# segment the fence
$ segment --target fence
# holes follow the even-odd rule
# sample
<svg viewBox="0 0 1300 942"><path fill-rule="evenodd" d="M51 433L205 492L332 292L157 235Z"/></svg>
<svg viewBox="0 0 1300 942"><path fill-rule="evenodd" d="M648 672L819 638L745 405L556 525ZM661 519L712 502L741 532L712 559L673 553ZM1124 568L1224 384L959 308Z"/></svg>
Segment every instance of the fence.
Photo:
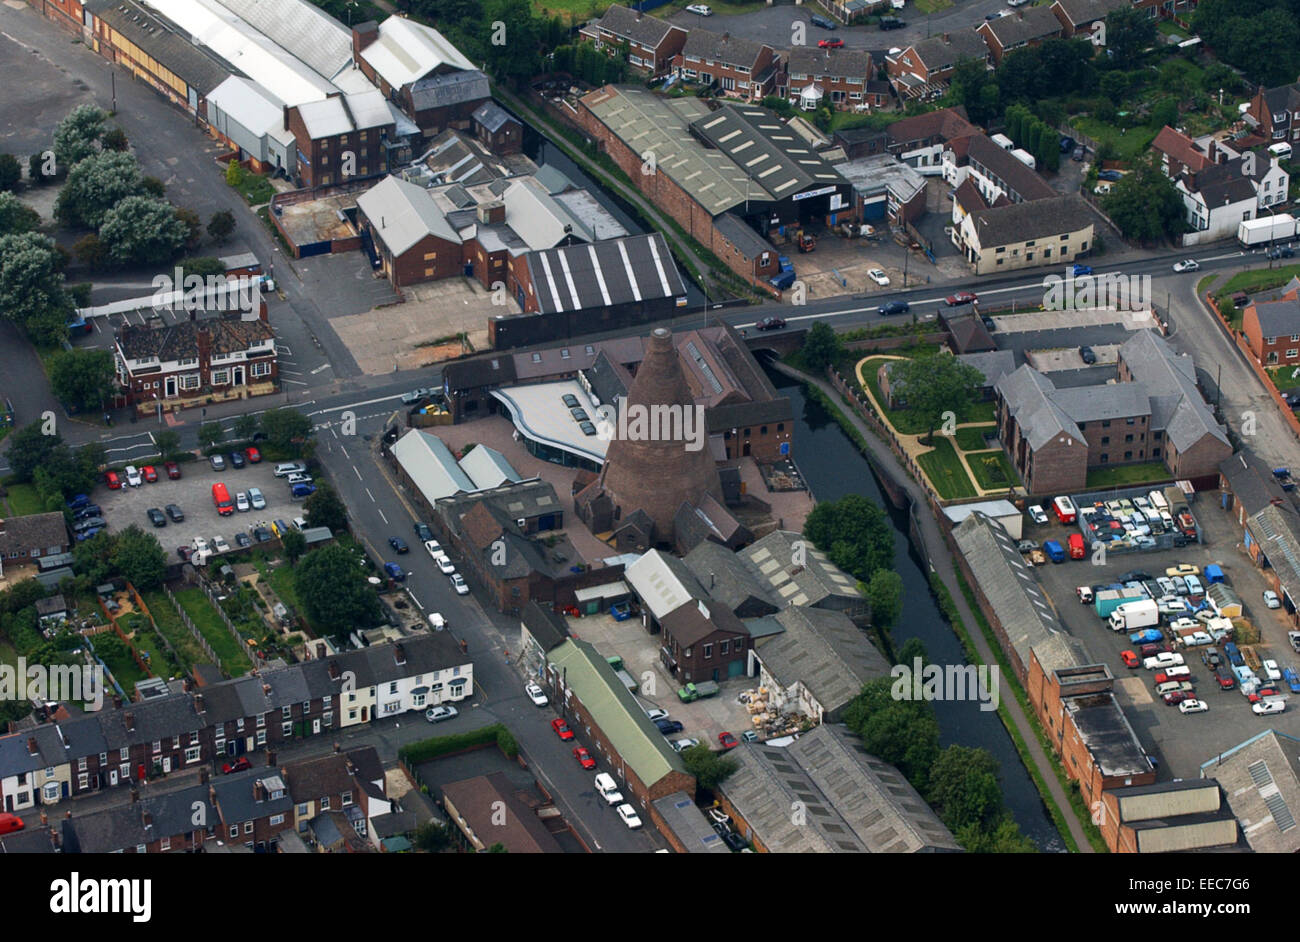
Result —
<svg viewBox="0 0 1300 942"><path fill-rule="evenodd" d="M200 580L200 586L220 617L223 623L241 649L249 656L250 660L256 663L257 658L255 648L249 644L238 631L226 613L212 589L206 580Z"/></svg>
<svg viewBox="0 0 1300 942"><path fill-rule="evenodd" d="M164 591L178 614L183 624L190 632L205 653L219 669L223 669L221 661L203 636L201 632L193 622L184 608L175 597L170 588L164 585Z"/></svg>

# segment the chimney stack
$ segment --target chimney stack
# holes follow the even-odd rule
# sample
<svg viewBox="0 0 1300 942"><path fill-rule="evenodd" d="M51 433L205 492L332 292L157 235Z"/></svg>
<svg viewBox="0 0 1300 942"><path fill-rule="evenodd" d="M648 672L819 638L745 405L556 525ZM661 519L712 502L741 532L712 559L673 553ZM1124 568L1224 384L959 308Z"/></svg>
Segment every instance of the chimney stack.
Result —
<svg viewBox="0 0 1300 942"><path fill-rule="evenodd" d="M38 755L39 750L36 738L34 737L29 737L28 744L29 753L32 757Z"/></svg>
<svg viewBox="0 0 1300 942"><path fill-rule="evenodd" d="M406 656L404 646L397 642L394 646L394 658L396 666L403 666L406 662Z"/></svg>
<svg viewBox="0 0 1300 942"><path fill-rule="evenodd" d="M205 697L202 693L198 693L193 697L194 706L196 713L201 714L205 713L206 708L205 703Z"/></svg>
<svg viewBox="0 0 1300 942"><path fill-rule="evenodd" d="M135 727L135 719L133 711L126 711L123 716L125 727L128 732L134 731Z"/></svg>

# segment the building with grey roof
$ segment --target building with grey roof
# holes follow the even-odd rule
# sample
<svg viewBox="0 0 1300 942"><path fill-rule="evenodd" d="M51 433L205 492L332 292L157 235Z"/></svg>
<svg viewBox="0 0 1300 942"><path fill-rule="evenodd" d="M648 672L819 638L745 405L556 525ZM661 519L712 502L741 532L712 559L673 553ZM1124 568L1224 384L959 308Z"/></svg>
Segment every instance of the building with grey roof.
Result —
<svg viewBox="0 0 1300 942"><path fill-rule="evenodd" d="M783 747L764 743L743 744L731 753L739 768L720 785L720 797L738 832L763 853L890 853L959 852L961 848L936 815L896 768L868 754L859 739L841 726L820 726ZM791 807L802 807L807 813L803 820L790 814Z"/></svg>
<svg viewBox="0 0 1300 942"><path fill-rule="evenodd" d="M684 792L676 792L655 800L652 804L659 828L673 848L680 853L711 853L716 854L731 853L729 849L692 798Z"/></svg>
<svg viewBox="0 0 1300 942"><path fill-rule="evenodd" d="M1291 502L1280 501L1264 506L1245 521L1244 541L1247 552L1256 565L1262 568L1266 579L1281 599L1285 610L1294 624L1300 606L1300 521Z"/></svg>
<svg viewBox="0 0 1300 942"><path fill-rule="evenodd" d="M818 607L842 612L852 618L867 617L868 606L854 579L830 561L826 554L803 539L801 535L792 531L776 530L741 550L739 555L758 581L783 605Z"/></svg>
<svg viewBox="0 0 1300 942"><path fill-rule="evenodd" d="M986 397L991 397L995 386L1003 377L1013 372L1016 368L1014 350L993 350L984 352L961 354L957 355L958 361L979 370L983 377L982 391Z"/></svg>
<svg viewBox="0 0 1300 942"><path fill-rule="evenodd" d="M580 35L593 40L597 48L618 48L626 44L628 62L632 67L653 77L661 76L672 68L674 58L681 50L687 38L687 30L636 10L615 3L607 9L600 19L590 22L580 30Z"/></svg>
<svg viewBox="0 0 1300 942"><path fill-rule="evenodd" d="M1038 267L1066 264L1089 250L1093 243L1095 227L1095 215L1077 195L1035 197L1030 201L969 209L955 228L954 241L978 274L1029 267Z"/></svg>
<svg viewBox="0 0 1300 942"><path fill-rule="evenodd" d="M877 154L837 163L834 168L853 186L854 196L863 219L874 220L887 218L894 221L912 222L925 212L925 179L916 169L888 154Z"/></svg>
<svg viewBox="0 0 1300 942"><path fill-rule="evenodd" d="M759 666L760 685L768 689L772 710L809 717L817 722L839 722L846 708L869 681L890 675L890 666L866 635L847 615L836 611L806 607L790 606L772 616L786 629L782 634L765 640L755 648L754 657Z"/></svg>
<svg viewBox="0 0 1300 942"><path fill-rule="evenodd" d="M739 617L747 619L774 614L781 608L768 586L751 571L736 552L715 542L704 541L686 554L682 561L692 573L711 599L725 605Z"/></svg>
<svg viewBox="0 0 1300 942"><path fill-rule="evenodd" d="M1007 53L1022 47L1041 44L1044 40L1061 36L1065 28L1048 6L1032 6L1019 9L1012 14L982 23L976 28L984 37L995 65L999 64Z"/></svg>
<svg viewBox="0 0 1300 942"><path fill-rule="evenodd" d="M1294 853L1300 850L1300 829L1297 825L1297 817L1300 813L1300 739L1276 730L1266 730L1201 764L1201 776L1216 781L1227 796L1227 802L1240 825L1245 841L1256 853Z"/></svg>
<svg viewBox="0 0 1300 942"><path fill-rule="evenodd" d="M225 835L216 833L220 820L208 785L204 782L169 791L151 791L146 794L133 794L130 803L72 815L61 823L63 853L102 854L129 852L164 853L196 850L213 839L224 839ZM195 826L195 818L208 824Z"/></svg>

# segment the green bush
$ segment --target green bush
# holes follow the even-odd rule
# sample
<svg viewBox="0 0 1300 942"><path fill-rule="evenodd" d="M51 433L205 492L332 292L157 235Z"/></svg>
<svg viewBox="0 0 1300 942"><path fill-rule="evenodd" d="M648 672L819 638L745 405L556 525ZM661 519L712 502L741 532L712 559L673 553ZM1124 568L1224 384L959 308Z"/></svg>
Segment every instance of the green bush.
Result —
<svg viewBox="0 0 1300 942"><path fill-rule="evenodd" d="M468 732L431 738L409 744L399 749L398 756L407 766L414 766L438 757L495 743L508 757L513 758L518 755L518 746L514 738L502 724L494 724Z"/></svg>
<svg viewBox="0 0 1300 942"><path fill-rule="evenodd" d="M515 738L508 730L503 727L497 732L496 739L497 746L506 757L513 759L517 757L519 751L518 744Z"/></svg>

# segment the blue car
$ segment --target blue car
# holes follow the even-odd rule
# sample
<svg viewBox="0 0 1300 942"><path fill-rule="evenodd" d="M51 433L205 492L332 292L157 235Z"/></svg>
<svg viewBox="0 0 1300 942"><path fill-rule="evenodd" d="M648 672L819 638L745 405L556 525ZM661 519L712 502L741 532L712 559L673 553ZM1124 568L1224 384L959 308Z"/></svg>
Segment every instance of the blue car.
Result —
<svg viewBox="0 0 1300 942"><path fill-rule="evenodd" d="M1300 693L1300 677L1294 668L1288 667L1283 670L1283 676L1291 691Z"/></svg>
<svg viewBox="0 0 1300 942"><path fill-rule="evenodd" d="M399 565L392 562L384 562L384 572L392 579L396 581L405 581L406 577L406 571Z"/></svg>
<svg viewBox="0 0 1300 942"><path fill-rule="evenodd" d="M1077 277L1079 276L1092 275L1094 270L1090 266L1078 264L1073 265L1073 275Z"/></svg>
<svg viewBox="0 0 1300 942"><path fill-rule="evenodd" d="M84 494L78 494L67 502L67 507L71 510L75 511L84 508L89 502L88 496Z"/></svg>
<svg viewBox="0 0 1300 942"><path fill-rule="evenodd" d="M1158 629L1149 628L1129 635L1131 644L1144 644L1157 643L1163 640L1163 633Z"/></svg>

